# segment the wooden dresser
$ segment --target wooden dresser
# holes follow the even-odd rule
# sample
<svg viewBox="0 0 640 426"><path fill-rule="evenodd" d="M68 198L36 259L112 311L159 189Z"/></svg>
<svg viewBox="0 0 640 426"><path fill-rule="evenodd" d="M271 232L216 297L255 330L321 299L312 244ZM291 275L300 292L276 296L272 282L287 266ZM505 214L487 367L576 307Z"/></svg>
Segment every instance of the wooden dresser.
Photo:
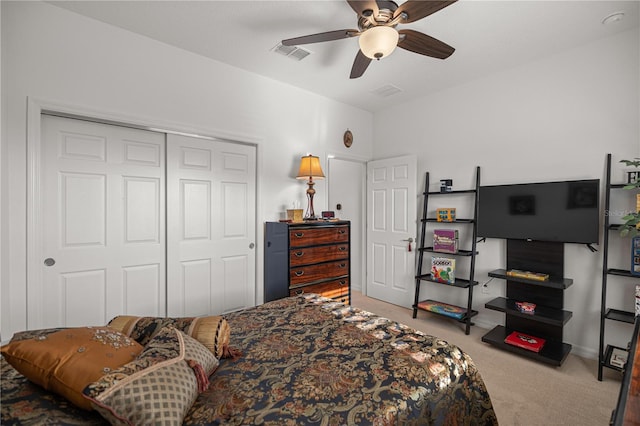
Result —
<svg viewBox="0 0 640 426"><path fill-rule="evenodd" d="M266 222L265 231L264 288L265 302L302 293L316 293L350 304L350 221L311 221L299 223Z"/></svg>

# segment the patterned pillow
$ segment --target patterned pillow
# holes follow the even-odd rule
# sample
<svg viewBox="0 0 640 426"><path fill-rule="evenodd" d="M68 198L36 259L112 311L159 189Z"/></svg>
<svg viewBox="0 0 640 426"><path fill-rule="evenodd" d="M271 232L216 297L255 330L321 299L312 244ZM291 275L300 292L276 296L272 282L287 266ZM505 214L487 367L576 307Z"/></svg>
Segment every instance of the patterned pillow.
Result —
<svg viewBox="0 0 640 426"><path fill-rule="evenodd" d="M85 397L91 401L93 408L112 424L117 425L167 424L182 424L183 419L199 394L208 388L208 378L218 366L218 359L205 347L196 340L173 327L164 327L152 338L136 360L90 384L83 391Z"/></svg>
<svg viewBox="0 0 640 426"><path fill-rule="evenodd" d="M108 325L113 328L132 338L142 345L146 345L162 328L170 326L174 327L199 341L205 346L219 359L225 357L230 339L230 328L227 321L221 316L191 317L175 318L153 317L123 316L117 316L110 321Z"/></svg>
<svg viewBox="0 0 640 426"><path fill-rule="evenodd" d="M90 383L98 379L105 374L135 359L142 349L141 345L123 334L108 327L83 327L79 328L53 329L29 331L16 334L10 343L2 347L0 351L9 364L29 380L47 389L64 397L80 408L91 410L91 404L82 395L83 389Z"/></svg>

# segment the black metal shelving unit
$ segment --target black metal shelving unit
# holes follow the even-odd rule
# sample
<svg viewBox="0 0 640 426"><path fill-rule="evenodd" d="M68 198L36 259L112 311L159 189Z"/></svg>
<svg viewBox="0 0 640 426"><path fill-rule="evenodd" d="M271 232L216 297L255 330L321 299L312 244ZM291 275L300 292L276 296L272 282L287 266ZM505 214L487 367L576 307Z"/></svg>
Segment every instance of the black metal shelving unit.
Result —
<svg viewBox="0 0 640 426"><path fill-rule="evenodd" d="M446 192L429 192L429 172L425 172L425 185L423 195L423 211L421 221L421 231L418 249L418 257L415 287L415 298L413 306L413 318L417 317L418 310L423 310L436 314L438 314L420 307L420 295L422 284L426 282L435 285L440 285L467 290L467 307L461 307L466 313L458 321L465 324L465 334L470 334L471 320L478 312L472 309L473 295L473 288L479 283L474 278L477 237L477 217L480 181L480 167L476 167L475 188L466 190L458 190ZM456 253L444 253L436 251L431 247L425 245L425 239L428 223L435 223L443 225L467 225L472 231L471 249L459 249ZM425 253L431 253L458 257L462 259L468 259L470 263L468 279L456 277L454 283L448 284L441 283L432 279L431 273L423 273L423 262ZM464 218L457 219L452 222L438 222L436 218L428 218L429 197L449 196L460 194L468 194L473 197L473 217L468 219Z"/></svg>
<svg viewBox="0 0 640 426"><path fill-rule="evenodd" d="M603 376L603 368L609 368L615 370L620 371L621 369L608 363L608 356L614 346L608 345L605 348L606 337L605 339L606 324L607 320L611 320L630 324L634 324L635 320L635 312L631 312L609 307L607 300L607 288L610 275L629 278L639 278L627 270L613 268L609 268L608 262L609 258L608 254L610 233L620 230L620 225L610 223L609 215L605 213L603 223L603 240L602 287L600 325L599 356L598 371L598 380L602 382ZM617 189L622 189L627 184L615 184L611 182L611 154L607 154L606 163L605 202L604 211L609 213L611 201L611 191ZM616 280L619 281L625 281L639 283L638 281L624 280Z"/></svg>

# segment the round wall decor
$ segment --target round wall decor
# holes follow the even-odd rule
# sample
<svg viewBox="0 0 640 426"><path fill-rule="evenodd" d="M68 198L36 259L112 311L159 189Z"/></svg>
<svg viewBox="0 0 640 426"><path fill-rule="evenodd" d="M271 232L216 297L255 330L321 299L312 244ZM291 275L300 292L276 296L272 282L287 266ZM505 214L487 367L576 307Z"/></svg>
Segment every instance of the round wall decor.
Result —
<svg viewBox="0 0 640 426"><path fill-rule="evenodd" d="M344 144L347 148L351 147L353 142L353 136L351 131L350 130L346 130L343 136L343 140Z"/></svg>

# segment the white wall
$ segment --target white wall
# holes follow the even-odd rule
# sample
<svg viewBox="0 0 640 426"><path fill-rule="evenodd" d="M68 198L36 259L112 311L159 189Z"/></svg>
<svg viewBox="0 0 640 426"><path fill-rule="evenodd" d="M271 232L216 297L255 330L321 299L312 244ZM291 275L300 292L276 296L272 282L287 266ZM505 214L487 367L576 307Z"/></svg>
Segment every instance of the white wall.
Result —
<svg viewBox="0 0 640 426"><path fill-rule="evenodd" d="M1 216L1 331L4 341L15 331L26 328L26 273L27 97L35 98L89 112L97 116L123 117L127 121L207 135L252 142L258 144L258 278L258 302L262 301L262 260L263 222L280 218L286 207L296 200L306 206L305 183L294 179L298 158L309 153L320 156L325 167L326 156L347 150L342 144L342 134L348 128L358 135L358 141L348 153L366 159L371 157L372 114L220 63L81 16L45 3L2 1L2 167L0 178L2 185ZM326 181L318 181L315 205L318 211L326 209Z"/></svg>
<svg viewBox="0 0 640 426"><path fill-rule="evenodd" d="M614 177L620 183L623 178L622 168L616 164L620 159L640 156L640 37L637 29L594 42L569 51L436 93L413 102L375 113L374 159L417 152L420 172L419 191L423 190L424 172L429 171L432 182L453 177L455 188L472 188L475 166L481 166L482 185L592 178L604 179L605 155L612 152L616 170ZM602 251L594 254L581 245L565 245L565 275L575 282L565 293L565 309L574 312L564 331L565 340L574 345L574 352L595 358L598 352ZM505 266L505 241L490 240L478 245L476 280L488 282L487 272ZM474 293L474 307L478 309L477 323L487 327L503 324L504 314L484 309L484 302L505 293L505 281L493 280L489 285L490 294L482 294L478 287ZM609 300L627 310L633 311L633 280L626 285L610 286ZM624 347L630 338L631 328L627 324L617 325L608 323L613 342ZM460 304L465 298L464 293L432 287L434 297ZM625 267L629 261L626 257L617 265L610 262L611 267ZM390 122L400 122L403 126L384 126ZM429 190L437 190L437 184Z"/></svg>
<svg viewBox="0 0 640 426"><path fill-rule="evenodd" d="M7 168L7 156L5 151L4 142L0 146L0 259L5 259L9 255L6 251L8 247L3 242L7 233L8 226L7 213L8 203L5 201L7 192L7 180L4 172ZM0 141L6 140L5 111L4 105L5 101L4 97L0 97ZM4 72L2 72L4 62L4 51L2 48L2 35L0 30L0 87L4 87ZM8 298L3 298L0 291L0 322L5 322L5 317L2 312L9 312ZM0 261L0 283L8 282L8 270L4 261ZM2 9L0 6L0 24L2 20ZM2 330L0 326L0 343L2 340Z"/></svg>

